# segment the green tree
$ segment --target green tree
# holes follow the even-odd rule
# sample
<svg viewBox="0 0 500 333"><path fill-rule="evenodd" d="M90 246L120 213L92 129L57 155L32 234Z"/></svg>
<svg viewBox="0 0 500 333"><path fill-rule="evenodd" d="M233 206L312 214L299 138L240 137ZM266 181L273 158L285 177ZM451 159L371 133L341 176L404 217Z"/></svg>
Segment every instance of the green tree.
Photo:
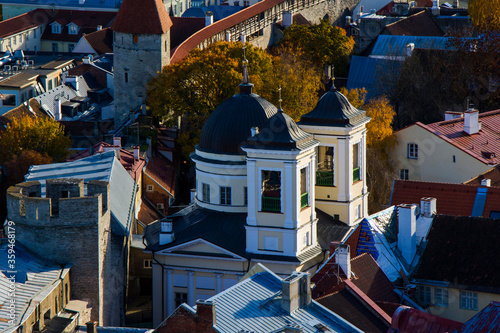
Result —
<svg viewBox="0 0 500 333"><path fill-rule="evenodd" d="M61 124L51 119L33 118L26 116L19 119L14 119L7 126L6 130L0 134L0 163L4 164L25 151L31 150L45 156L51 158L55 163L64 160L69 154L69 149L72 143L70 138L64 134L64 129Z"/></svg>
<svg viewBox="0 0 500 333"><path fill-rule="evenodd" d="M166 66L161 74L154 78L148 86L148 104L154 116L161 117L170 125L176 124L178 117L181 117L181 133L179 137L179 143L182 147L183 155L186 159L198 141L202 126L209 115L219 104L238 92L242 77L242 68L241 61L243 57L242 43L217 42L203 50L196 49L180 62ZM317 91L320 85L320 73L309 63L300 61L297 55L282 52L274 56L259 48L246 44L245 55L249 62L250 81L254 84L254 91L271 102L277 104L278 100L278 87L282 86L283 109L295 119L312 108L317 98Z"/></svg>
<svg viewBox="0 0 500 333"><path fill-rule="evenodd" d="M324 19L318 24L310 26L308 25L293 25L284 30L284 36L277 45L277 48L286 47L296 51L301 50L305 55L307 60L311 61L321 69L326 65L334 65L337 76L347 76L348 72L348 61L354 47L354 38L346 36L345 29L330 25L328 20Z"/></svg>

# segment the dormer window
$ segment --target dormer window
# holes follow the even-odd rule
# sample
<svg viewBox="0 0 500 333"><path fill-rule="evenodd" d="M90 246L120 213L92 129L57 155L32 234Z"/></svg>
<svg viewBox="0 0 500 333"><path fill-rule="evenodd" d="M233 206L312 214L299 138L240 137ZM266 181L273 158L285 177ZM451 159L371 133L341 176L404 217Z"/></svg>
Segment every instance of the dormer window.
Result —
<svg viewBox="0 0 500 333"><path fill-rule="evenodd" d="M61 25L60 25L57 23L56 23L52 25L52 33L56 34L60 34L61 32Z"/></svg>
<svg viewBox="0 0 500 333"><path fill-rule="evenodd" d="M68 33L72 35L76 35L78 32L78 26L77 26L74 24L70 24L68 27Z"/></svg>

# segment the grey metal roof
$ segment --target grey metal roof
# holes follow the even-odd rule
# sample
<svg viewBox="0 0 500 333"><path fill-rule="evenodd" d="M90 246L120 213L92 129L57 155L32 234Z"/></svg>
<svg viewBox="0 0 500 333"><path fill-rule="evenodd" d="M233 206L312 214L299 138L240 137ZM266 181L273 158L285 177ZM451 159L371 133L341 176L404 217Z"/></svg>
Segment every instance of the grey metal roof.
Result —
<svg viewBox="0 0 500 333"><path fill-rule="evenodd" d="M371 52L371 56L406 57L406 45L413 43L416 48L426 49L449 50L455 49L450 45L448 44L449 38L447 37L437 37L415 36L384 35L383 35L379 35Z"/></svg>
<svg viewBox="0 0 500 333"><path fill-rule="evenodd" d="M128 235L130 230L133 214L135 194L135 182L122 165L115 157L115 151L108 152L97 154L75 161L42 165L35 165L30 167L28 175L24 176L26 181L38 180L42 185L42 196L45 192L45 180L50 179L63 178L84 179L85 183L91 180L98 180L110 182L110 206L112 218L112 232L119 235Z"/></svg>
<svg viewBox="0 0 500 333"><path fill-rule="evenodd" d="M335 313L327 309L315 301L304 307L300 307L290 314L281 309L282 289L282 279L261 265L265 270L261 273L257 273L226 290L208 299L215 303L216 316L214 328L220 332L234 333L243 330L256 333L283 332L286 325L295 325L301 328L304 333L315 333L322 331L314 325L321 324L329 328L329 332L362 332Z"/></svg>
<svg viewBox="0 0 500 333"><path fill-rule="evenodd" d="M281 111L280 111L269 119L262 129L260 129L258 134L248 139L248 144L244 147L252 148L256 148L276 150L299 150L308 148L318 143L318 141L314 139L313 135L303 131L297 125L290 116Z"/></svg>
<svg viewBox="0 0 500 333"><path fill-rule="evenodd" d="M62 103L70 101L73 97L87 97L89 89L91 90L83 76L78 76L79 88L78 90L75 90L73 86L64 84L58 86L38 96L34 97L46 112L53 118L55 113L55 101L56 97L60 99ZM67 120L64 116L62 120Z"/></svg>
<svg viewBox="0 0 500 333"><path fill-rule="evenodd" d="M274 115L277 111L276 107L263 98L251 92L251 84L249 85L240 85L240 93L226 100L215 109L208 118L203 127L201 132L200 139L197 149L213 153L234 154L245 154L240 150L240 146L244 145L251 134L251 127L262 127L270 117Z"/></svg>
<svg viewBox="0 0 500 333"><path fill-rule="evenodd" d="M333 127L352 127L360 125L369 121L371 119L366 116L366 112L353 107L346 97L333 87L332 89L324 94L318 101L314 109L310 112L302 116L299 124L310 125L315 125Z"/></svg>
<svg viewBox="0 0 500 333"><path fill-rule="evenodd" d="M10 267L8 261L9 249L7 239L3 239L0 244L0 332L16 332L17 327L35 310L39 302L54 288L60 283L59 277L68 273L70 269L53 264L34 255L23 247L20 243L15 243L15 267ZM9 306L12 299L9 295L12 291L8 277L12 275L11 271L16 271L21 281L27 276L26 282L15 282L15 324L9 324Z"/></svg>

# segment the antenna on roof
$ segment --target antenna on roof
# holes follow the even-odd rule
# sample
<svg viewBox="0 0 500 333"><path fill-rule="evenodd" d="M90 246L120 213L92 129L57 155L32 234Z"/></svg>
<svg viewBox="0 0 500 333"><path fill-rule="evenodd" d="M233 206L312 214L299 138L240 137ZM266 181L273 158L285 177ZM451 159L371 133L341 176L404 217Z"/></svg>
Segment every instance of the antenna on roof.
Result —
<svg viewBox="0 0 500 333"><path fill-rule="evenodd" d="M278 90L279 96L279 100L278 98L279 105L278 112L283 112L281 105L282 100L281 97L281 85L280 85Z"/></svg>
<svg viewBox="0 0 500 333"><path fill-rule="evenodd" d="M246 45L244 45L243 48L243 58L242 62L243 68L243 84L247 84L249 83L248 70L248 61L246 58Z"/></svg>

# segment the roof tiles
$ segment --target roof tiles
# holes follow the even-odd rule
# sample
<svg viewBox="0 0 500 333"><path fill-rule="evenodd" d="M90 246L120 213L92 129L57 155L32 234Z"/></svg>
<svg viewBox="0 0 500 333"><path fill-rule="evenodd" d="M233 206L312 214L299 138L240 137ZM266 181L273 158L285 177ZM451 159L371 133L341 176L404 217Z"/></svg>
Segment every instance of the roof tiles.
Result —
<svg viewBox="0 0 500 333"><path fill-rule="evenodd" d="M425 10L415 14L407 17L403 19L393 23L387 25L386 28L387 32L392 35L417 36L443 36L444 34L434 21L431 18L429 13Z"/></svg>
<svg viewBox="0 0 500 333"><path fill-rule="evenodd" d="M117 32L135 34L162 34L168 31L172 25L172 22L168 14L164 5L161 0L124 0L111 27L112 30Z"/></svg>

